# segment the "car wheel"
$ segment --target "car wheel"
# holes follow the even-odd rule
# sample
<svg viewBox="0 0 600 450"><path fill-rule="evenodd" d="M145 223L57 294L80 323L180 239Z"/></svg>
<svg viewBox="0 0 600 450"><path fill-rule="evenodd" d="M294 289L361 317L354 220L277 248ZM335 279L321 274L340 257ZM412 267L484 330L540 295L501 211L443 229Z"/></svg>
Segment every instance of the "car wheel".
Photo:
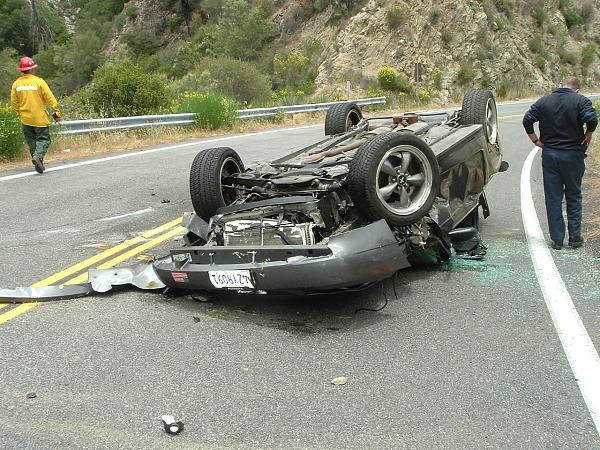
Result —
<svg viewBox="0 0 600 450"><path fill-rule="evenodd" d="M207 221L214 215L219 208L229 205L239 198L238 190L230 187L230 178L233 174L244 172L244 167L241 159L237 152L227 147L205 149L198 153L194 159L190 172L190 193L193 206L197 215Z"/></svg>
<svg viewBox="0 0 600 450"><path fill-rule="evenodd" d="M325 122L325 135L336 135L350 130L354 126L358 124L363 117L360 109L355 103L339 103L331 106L327 111Z"/></svg>
<svg viewBox="0 0 600 450"><path fill-rule="evenodd" d="M379 135L361 146L352 161L348 178L348 190L355 206L364 217L375 220L384 219L391 225L402 226L414 223L426 215L434 203L439 187L439 167L433 151L423 140L409 132L393 132Z"/></svg>
<svg viewBox="0 0 600 450"><path fill-rule="evenodd" d="M483 125L484 132L489 144L496 144L498 136L497 109L494 97L490 90L473 90L466 93L463 99L462 107L461 120L461 125L471 125L478 124Z"/></svg>

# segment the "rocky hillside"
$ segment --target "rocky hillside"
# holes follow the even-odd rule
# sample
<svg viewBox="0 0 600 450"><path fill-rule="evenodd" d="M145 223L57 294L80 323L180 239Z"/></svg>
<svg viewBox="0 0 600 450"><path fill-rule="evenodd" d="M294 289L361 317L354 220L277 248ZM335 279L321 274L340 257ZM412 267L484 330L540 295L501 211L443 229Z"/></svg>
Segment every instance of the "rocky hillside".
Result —
<svg viewBox="0 0 600 450"><path fill-rule="evenodd" d="M595 13L600 5L598 1L569 2L562 0L516 0L448 0L392 1L370 0L353 14L332 23L333 6L307 17L304 2L297 0L282 2L274 18L281 32L278 44L301 51L308 41L319 40L324 47L316 81L322 87L351 80L365 87L383 65L394 67L409 79L414 80L414 63L423 63L423 83L427 86L441 85L441 95L449 95L449 88L458 84L473 84L507 90L541 90L553 86L563 75L574 73L584 78L590 84L597 84L600 79L596 43L600 41L600 15Z"/></svg>
<svg viewBox="0 0 600 450"><path fill-rule="evenodd" d="M465 88L490 87L501 97L514 97L549 89L568 73L580 76L588 86L600 84L597 46L600 42L600 0L11 0L11 7L0 7L0 93L4 98L14 76L14 64L20 54L33 55L40 65L40 72L61 96L77 95L91 86L98 68L112 64L118 67L125 60L132 61L140 72L160 78L175 97L186 91L203 92L211 91L232 96L242 104L266 104L270 101L294 101L313 94L337 98L344 95L348 81L355 96L382 94L412 95L416 86L415 65L419 64L421 75L420 85L426 98L441 101L460 98ZM399 75L392 85L384 86L377 77L382 67L390 67Z"/></svg>

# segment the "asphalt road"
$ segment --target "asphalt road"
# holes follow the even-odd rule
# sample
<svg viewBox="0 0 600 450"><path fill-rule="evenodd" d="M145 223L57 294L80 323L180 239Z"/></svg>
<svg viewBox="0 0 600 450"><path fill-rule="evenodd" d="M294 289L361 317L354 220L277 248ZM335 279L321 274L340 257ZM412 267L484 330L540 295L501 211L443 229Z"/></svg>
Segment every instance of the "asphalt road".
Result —
<svg viewBox="0 0 600 450"><path fill-rule="evenodd" d="M128 290L38 306L1 324L0 447L7 448L509 448L600 448L600 440L551 320L532 265L521 218L519 185L521 168L531 146L519 123L528 104L511 104L499 108L501 141L511 170L495 176L487 190L492 216L483 222L482 233L490 250L484 262L453 261L445 265L405 270L392 279L361 293L322 297L276 298L261 296L167 297L155 292ZM0 287L28 286L117 244L174 219L192 209L188 191L188 174L192 159L203 148L228 145L238 150L245 161L273 157L285 149L296 149L323 136L322 126L226 138L217 142L199 142L56 171L1 181ZM600 264L590 247L551 253L596 348L600 348ZM546 230L539 154L531 172L533 195L540 222ZM177 436L166 436L159 417L169 413L184 421L185 431ZM168 241L143 253L162 254L175 242ZM382 306L386 296L390 302L380 313L355 310ZM331 385L331 378L347 376L347 385ZM0 173L0 179L22 172ZM8 308L0 309L0 321Z"/></svg>

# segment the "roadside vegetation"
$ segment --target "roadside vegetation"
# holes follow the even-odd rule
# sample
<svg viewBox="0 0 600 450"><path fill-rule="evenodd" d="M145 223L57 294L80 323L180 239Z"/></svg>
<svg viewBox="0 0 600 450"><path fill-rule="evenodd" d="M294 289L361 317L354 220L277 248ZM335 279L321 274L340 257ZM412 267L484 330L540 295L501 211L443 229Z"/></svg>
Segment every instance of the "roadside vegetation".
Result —
<svg viewBox="0 0 600 450"><path fill-rule="evenodd" d="M411 109L439 103L459 102L466 90L474 88L491 88L499 99L534 96L526 80L509 74L494 78L485 70L486 64L498 54L502 40L492 38L493 33L500 33L514 26L517 13L526 14L534 28L528 43L537 70L545 72L559 66L564 73L591 73L597 61L597 45L591 42L577 50L567 45L566 36L579 36L596 14L593 0L559 0L557 13L564 17L565 29L556 28L545 0L528 0L521 5L513 0L482 0L471 5L474 10L485 13L488 22L479 30L473 55L465 59L453 73L445 67L425 66L419 84L415 81L413 66L405 64L406 58L400 45L394 57L383 63L375 76L363 74L360 69L348 69L331 88L315 85L319 68L326 63L329 44L312 37L289 48L274 43L295 25L276 21L276 8L284 2L267 0L154 0L161 14L148 17L140 4L125 0L8 0L0 5L0 161L17 160L26 154L19 127L7 104L12 83L17 76L15 67L20 56L31 55L39 65L38 74L46 79L59 99L65 120L186 112L196 112L199 132L236 127L234 110L238 109L345 100L349 98L386 96L388 108ZM364 0L317 0L302 3L302 16L305 21L318 14L328 14L327 25L335 25L358 13L368 2ZM377 8L385 8L385 25L391 33L410 35L411 11L407 5L377 0ZM450 50L457 45L458 38L445 19L443 9L435 5L426 17L427 27L439 34L439 39ZM352 92L346 92L345 82L351 82ZM550 46L551 39L560 43L556 48Z"/></svg>

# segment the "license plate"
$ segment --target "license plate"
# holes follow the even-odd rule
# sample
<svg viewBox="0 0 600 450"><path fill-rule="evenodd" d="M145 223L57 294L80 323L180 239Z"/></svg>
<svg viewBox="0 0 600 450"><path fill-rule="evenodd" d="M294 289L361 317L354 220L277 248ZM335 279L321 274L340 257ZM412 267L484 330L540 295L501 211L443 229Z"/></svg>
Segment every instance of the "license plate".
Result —
<svg viewBox="0 0 600 450"><path fill-rule="evenodd" d="M225 271L210 271L208 272L210 280L214 287L219 288L255 288L254 283L251 275L250 270L229 270Z"/></svg>

